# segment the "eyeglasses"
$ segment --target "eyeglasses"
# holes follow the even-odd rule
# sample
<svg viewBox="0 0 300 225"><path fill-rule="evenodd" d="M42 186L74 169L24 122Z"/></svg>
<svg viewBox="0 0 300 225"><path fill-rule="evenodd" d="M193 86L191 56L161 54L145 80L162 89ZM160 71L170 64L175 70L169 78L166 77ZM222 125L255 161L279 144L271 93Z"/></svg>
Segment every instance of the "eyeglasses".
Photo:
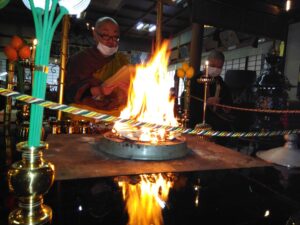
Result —
<svg viewBox="0 0 300 225"><path fill-rule="evenodd" d="M111 36L106 34L100 33L96 31L96 34L101 37L104 41L108 41L111 40L115 42L119 42L120 38L119 36Z"/></svg>

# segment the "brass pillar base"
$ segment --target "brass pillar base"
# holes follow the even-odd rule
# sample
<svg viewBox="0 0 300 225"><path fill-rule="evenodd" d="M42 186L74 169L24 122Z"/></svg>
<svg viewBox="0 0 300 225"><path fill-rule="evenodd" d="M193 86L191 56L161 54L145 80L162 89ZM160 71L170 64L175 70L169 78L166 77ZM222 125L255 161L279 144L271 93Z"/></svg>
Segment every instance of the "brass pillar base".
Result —
<svg viewBox="0 0 300 225"><path fill-rule="evenodd" d="M37 225L41 225L50 222L52 219L52 210L49 206L43 205L42 197L41 196L41 201L35 201L37 200L30 201L27 203L19 203L19 208L16 209L9 214L9 219L8 217L9 224L14 225L18 224Z"/></svg>
<svg viewBox="0 0 300 225"><path fill-rule="evenodd" d="M14 192L19 201L18 208L11 212L8 219L10 224L41 225L51 221L52 217L52 209L43 204L43 195L47 193L54 181L54 165L43 160L42 155L42 151L48 146L44 143L37 147L29 147L26 142L22 142L17 145L17 149L23 152L22 156L22 160L13 164L12 165L8 172L8 182L10 191Z"/></svg>

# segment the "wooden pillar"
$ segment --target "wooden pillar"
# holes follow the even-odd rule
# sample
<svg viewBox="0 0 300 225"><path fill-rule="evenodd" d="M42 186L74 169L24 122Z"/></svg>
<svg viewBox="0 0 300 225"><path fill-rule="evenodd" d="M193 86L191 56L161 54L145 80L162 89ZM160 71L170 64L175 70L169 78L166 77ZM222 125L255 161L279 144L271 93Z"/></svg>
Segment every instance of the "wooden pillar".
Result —
<svg viewBox="0 0 300 225"><path fill-rule="evenodd" d="M157 0L157 12L156 29L156 46L155 44L156 49L159 49L160 46L162 41L162 21L163 9L163 5L162 0Z"/></svg>
<svg viewBox="0 0 300 225"><path fill-rule="evenodd" d="M190 66L194 67L195 73L198 73L200 67L203 45L203 44L204 24L193 23L192 26L192 32L190 48Z"/></svg>
<svg viewBox="0 0 300 225"><path fill-rule="evenodd" d="M203 37L204 30L204 26L203 24L193 23L192 26L192 33L190 47L190 66L194 67L195 75L199 72L201 60L202 53ZM186 127L188 123L190 116L190 80L187 80L186 84L185 85L185 97L184 103L185 101L184 108L184 126Z"/></svg>

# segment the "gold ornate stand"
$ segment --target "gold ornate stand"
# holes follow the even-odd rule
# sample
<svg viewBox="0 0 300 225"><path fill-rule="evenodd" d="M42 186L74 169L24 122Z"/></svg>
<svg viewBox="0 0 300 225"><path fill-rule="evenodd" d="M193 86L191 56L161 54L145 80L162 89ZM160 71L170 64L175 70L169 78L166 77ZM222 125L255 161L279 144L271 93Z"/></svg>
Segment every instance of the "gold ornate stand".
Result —
<svg viewBox="0 0 300 225"><path fill-rule="evenodd" d="M208 84L212 82L212 78L209 77L207 73L206 75L198 79L197 82L200 83L204 84L204 90L203 107L203 114L202 123L196 124L195 128L201 130L210 130L213 128L208 124L206 122L206 114L207 102L208 88ZM209 140L209 138L204 136L198 136L203 140Z"/></svg>
<svg viewBox="0 0 300 225"><path fill-rule="evenodd" d="M52 209L43 204L43 195L47 193L54 181L54 167L51 163L44 161L42 150L46 150L46 143L42 142L39 147L30 147L27 142L21 142L17 144L17 150L22 152L22 160L17 162L12 165L8 172L8 182L10 191L13 191L19 201L18 208L11 212L9 216L9 224L40 225L51 221L52 217Z"/></svg>
<svg viewBox="0 0 300 225"><path fill-rule="evenodd" d="M207 124L206 123L206 114L208 91L208 84L212 82L212 78L211 78L207 75L206 75L202 77L197 80L197 82L205 84L204 85L204 90L203 107L203 113L202 124L197 124L196 127L201 128L199 127L204 128L211 127Z"/></svg>

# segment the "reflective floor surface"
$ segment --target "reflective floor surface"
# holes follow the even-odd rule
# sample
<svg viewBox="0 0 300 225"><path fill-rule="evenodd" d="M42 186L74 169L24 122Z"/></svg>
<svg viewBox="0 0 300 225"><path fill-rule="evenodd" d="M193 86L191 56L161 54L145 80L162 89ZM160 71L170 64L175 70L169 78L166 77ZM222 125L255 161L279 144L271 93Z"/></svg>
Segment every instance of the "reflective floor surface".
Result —
<svg viewBox="0 0 300 225"><path fill-rule="evenodd" d="M280 167L265 167L261 168L226 170L218 170L165 174L163 176L171 179L173 184L168 193L168 198L161 207L162 224L169 225L184 225L201 224L218 225L222 224L239 225L274 225L285 225L300 224L300 171L296 169L288 169ZM122 190L118 183L121 179L133 184L140 182L140 176L128 176L126 177L110 177L61 181L56 181L45 198L45 203L51 207L54 215L52 224L63 225L99 224L119 225L128 224L129 214L122 196ZM6 169L2 168L1 172L0 195L0 224L7 224L8 213L17 206L17 202L12 193L7 191ZM140 206L137 213L142 214Z"/></svg>

